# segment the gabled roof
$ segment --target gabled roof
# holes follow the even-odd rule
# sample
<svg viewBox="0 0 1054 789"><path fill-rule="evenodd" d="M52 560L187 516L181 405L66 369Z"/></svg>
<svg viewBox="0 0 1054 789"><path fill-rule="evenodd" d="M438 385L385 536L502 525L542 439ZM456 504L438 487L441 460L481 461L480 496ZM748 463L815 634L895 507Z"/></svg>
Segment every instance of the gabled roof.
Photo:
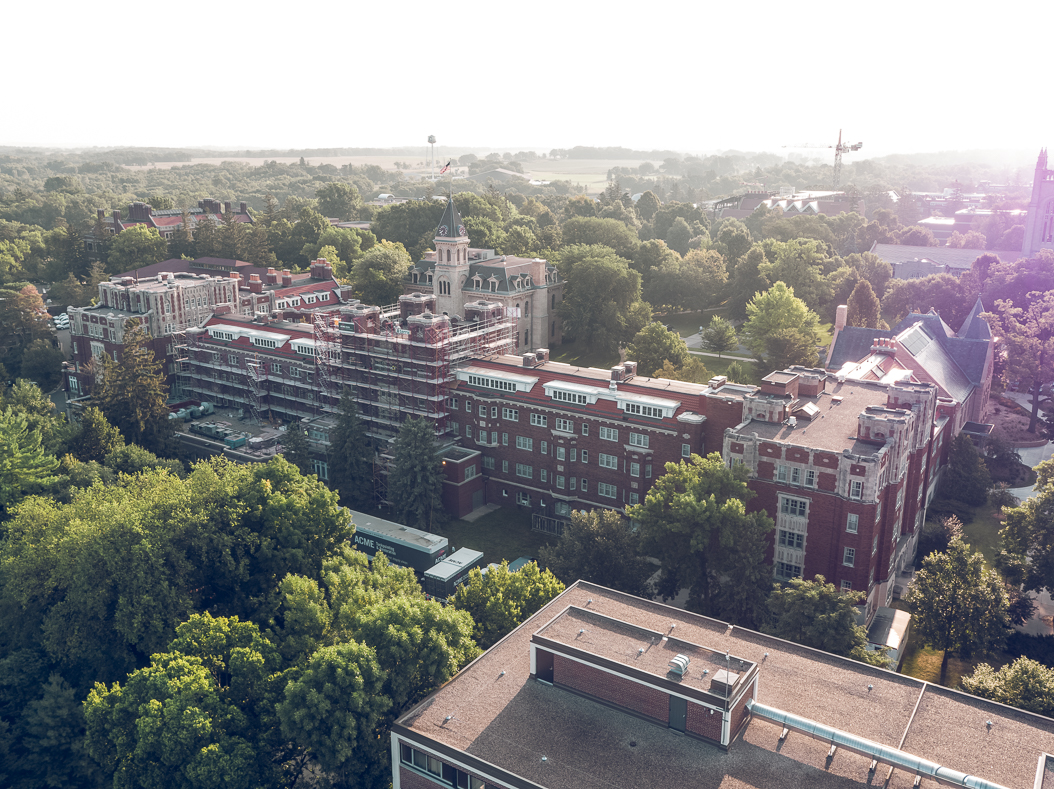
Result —
<svg viewBox="0 0 1054 789"><path fill-rule="evenodd" d="M896 335L893 331L847 326L839 331L827 368L837 370L847 363L860 361L869 355L874 339L879 338L891 338Z"/></svg>
<svg viewBox="0 0 1054 789"><path fill-rule="evenodd" d="M442 238L456 240L466 236L467 232L464 227L461 217L452 199L449 199L436 231L436 238Z"/></svg>

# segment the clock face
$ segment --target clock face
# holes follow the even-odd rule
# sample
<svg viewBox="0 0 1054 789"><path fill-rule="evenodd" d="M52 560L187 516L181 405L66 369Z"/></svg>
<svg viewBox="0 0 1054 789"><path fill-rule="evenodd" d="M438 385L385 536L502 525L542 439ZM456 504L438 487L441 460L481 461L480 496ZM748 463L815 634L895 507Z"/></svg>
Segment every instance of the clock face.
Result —
<svg viewBox="0 0 1054 789"><path fill-rule="evenodd" d="M461 236L465 236L467 235L467 231L464 225L459 225L458 230L458 235Z"/></svg>
<svg viewBox="0 0 1054 789"><path fill-rule="evenodd" d="M448 235L449 228L445 225L441 225L439 228L439 233L437 234L441 237L444 237Z"/></svg>

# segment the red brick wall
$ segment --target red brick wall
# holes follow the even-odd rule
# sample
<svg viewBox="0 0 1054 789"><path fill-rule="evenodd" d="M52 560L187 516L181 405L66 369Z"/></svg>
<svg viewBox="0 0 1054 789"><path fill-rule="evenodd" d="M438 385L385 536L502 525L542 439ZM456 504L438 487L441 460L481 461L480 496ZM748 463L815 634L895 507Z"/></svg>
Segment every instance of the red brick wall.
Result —
<svg viewBox="0 0 1054 789"><path fill-rule="evenodd" d="M718 710L711 713L710 709L698 703L688 702L686 730L694 734L711 739L716 742L720 742L721 738L722 718L722 711Z"/></svg>
<svg viewBox="0 0 1054 789"><path fill-rule="evenodd" d="M743 405L741 400L734 400L727 402L719 399L719 395L705 398L705 412L706 420L703 426L705 431L705 439L707 451L716 451L720 452L723 445L724 432L725 428L733 428L743 421Z"/></svg>
<svg viewBox="0 0 1054 789"><path fill-rule="evenodd" d="M399 771L399 775L400 785L402 789L435 789L436 786L444 786L449 787L448 783L442 781L438 776L431 780L416 772L412 769L408 769L405 765L400 764ZM494 789L505 789L504 787L487 779L485 783L487 787L494 787ZM476 775L481 780L485 780L480 776Z"/></svg>
<svg viewBox="0 0 1054 789"><path fill-rule="evenodd" d="M669 697L666 693L602 671L559 655L554 655L554 684L565 686L659 721L669 722Z"/></svg>
<svg viewBox="0 0 1054 789"><path fill-rule="evenodd" d="M741 699L739 703L732 709L731 713L730 730L729 734L730 738L734 738L742 725L748 714L746 703L750 697L750 693L746 693Z"/></svg>

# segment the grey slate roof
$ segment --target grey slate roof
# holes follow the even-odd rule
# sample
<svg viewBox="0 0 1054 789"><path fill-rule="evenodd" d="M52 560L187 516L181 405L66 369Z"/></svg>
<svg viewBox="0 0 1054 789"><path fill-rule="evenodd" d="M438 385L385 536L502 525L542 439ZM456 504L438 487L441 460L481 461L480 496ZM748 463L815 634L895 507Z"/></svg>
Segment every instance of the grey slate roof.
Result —
<svg viewBox="0 0 1054 789"><path fill-rule="evenodd" d="M979 317L985 310L979 297L971 311L966 317L956 336L961 339L984 340L988 340L992 337L990 328L987 322Z"/></svg>
<svg viewBox="0 0 1054 789"><path fill-rule="evenodd" d="M851 327L847 326L838 333L831 359L827 365L828 369L839 370L846 362L856 362L868 356L874 339L879 338L891 338L895 336L895 332L859 327Z"/></svg>
<svg viewBox="0 0 1054 789"><path fill-rule="evenodd" d="M457 239L466 235L461 217L452 199L447 202L446 207L436 231L436 238L440 238Z"/></svg>
<svg viewBox="0 0 1054 789"><path fill-rule="evenodd" d="M963 402L969 395L972 388L972 383L950 354L946 345L947 338L935 337L930 327L921 321L900 335L901 344L918 362L923 371L941 388L946 391L959 402Z"/></svg>
<svg viewBox="0 0 1054 789"><path fill-rule="evenodd" d="M939 264L946 265L951 269L969 270L976 258L987 253L985 250L886 244L876 242L870 251L893 266L925 258ZM998 255L1002 261L1012 261L1021 258L1021 252L1002 250L994 250L990 253Z"/></svg>

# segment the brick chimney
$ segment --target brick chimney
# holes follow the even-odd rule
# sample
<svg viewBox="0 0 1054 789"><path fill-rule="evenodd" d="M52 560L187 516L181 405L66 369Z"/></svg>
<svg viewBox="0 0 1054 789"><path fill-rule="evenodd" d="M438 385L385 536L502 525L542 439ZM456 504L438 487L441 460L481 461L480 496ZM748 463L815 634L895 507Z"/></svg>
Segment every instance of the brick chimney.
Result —
<svg viewBox="0 0 1054 789"><path fill-rule="evenodd" d="M259 294L263 292L263 284L258 274L251 274L249 278L249 288L252 293Z"/></svg>
<svg viewBox="0 0 1054 789"><path fill-rule="evenodd" d="M241 201L239 204L239 213L244 215L248 214L247 206L247 202Z"/></svg>
<svg viewBox="0 0 1054 789"><path fill-rule="evenodd" d="M287 269L282 271L282 287L285 288L292 287L293 281L292 275L290 270Z"/></svg>
<svg viewBox="0 0 1054 789"><path fill-rule="evenodd" d="M277 284L277 274L275 269L269 267L265 276L265 280L266 284L271 285Z"/></svg>
<svg viewBox="0 0 1054 789"><path fill-rule="evenodd" d="M834 327L836 330L840 330L846 327L847 323L847 313L848 309L847 305L839 305L836 309L836 318Z"/></svg>
<svg viewBox="0 0 1054 789"><path fill-rule="evenodd" d="M230 271L230 279L234 281L236 287L240 286L240 281L241 277L238 271Z"/></svg>
<svg viewBox="0 0 1054 789"><path fill-rule="evenodd" d="M121 229L121 212L119 209L115 209L113 212L114 234L119 233Z"/></svg>
<svg viewBox="0 0 1054 789"><path fill-rule="evenodd" d="M223 212L224 214L232 212L231 211L231 202L226 200L223 204Z"/></svg>

